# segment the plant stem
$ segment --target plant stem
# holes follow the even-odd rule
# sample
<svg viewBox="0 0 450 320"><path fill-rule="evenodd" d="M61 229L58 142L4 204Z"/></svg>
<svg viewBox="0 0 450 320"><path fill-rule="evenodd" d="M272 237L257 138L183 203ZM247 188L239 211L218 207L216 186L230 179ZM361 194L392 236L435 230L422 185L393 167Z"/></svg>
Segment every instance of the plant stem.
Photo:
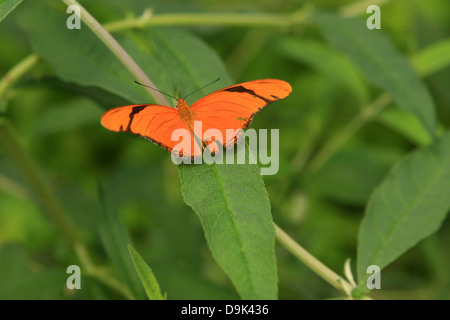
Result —
<svg viewBox="0 0 450 320"><path fill-rule="evenodd" d="M133 59L107 31L101 25L90 13L75 0L61 0L69 6L74 5L79 7L82 21L85 23L122 63L130 72L139 81L154 88L157 88L142 70ZM161 93L144 87L148 93L155 101L157 103L164 105L170 105Z"/></svg>
<svg viewBox="0 0 450 320"><path fill-rule="evenodd" d="M19 198L22 200L30 201L30 196L27 189L20 184L9 178L3 175L0 175L0 190L6 193L8 193Z"/></svg>
<svg viewBox="0 0 450 320"><path fill-rule="evenodd" d="M153 14L152 9L147 9L140 17L131 17L104 24L104 28L111 32L115 32L135 28L144 28L148 26L216 26L239 27L255 27L288 28L300 24L306 23L313 10L313 6L307 5L301 9L289 14L255 13L251 14L245 13L181 13ZM367 7L373 3L380 6L393 0L364 0L344 7L339 11L342 16L347 17L355 16L366 12Z"/></svg>
<svg viewBox="0 0 450 320"><path fill-rule="evenodd" d="M346 294L352 291L353 286L349 283L343 278L330 269L320 261L313 256L296 242L286 233L273 222L275 229L275 235L277 240L281 244L308 267L318 275L334 287Z"/></svg>
<svg viewBox="0 0 450 320"><path fill-rule="evenodd" d="M48 184L37 169L35 165L27 155L20 145L19 141L17 140L16 136L8 122L4 122L0 127L0 140L8 151L8 153L13 159L16 165L20 168L28 182L38 196L49 215L62 232L63 236L67 239L69 243L73 244L77 242L77 237L67 215L63 210L61 205L57 200Z"/></svg>
<svg viewBox="0 0 450 320"><path fill-rule="evenodd" d="M307 166L307 170L311 172L317 171L347 140L365 124L376 116L377 116L379 112L387 106L392 100L387 93L382 94L375 100L372 103L365 107L342 128L316 153Z"/></svg>
<svg viewBox="0 0 450 320"><path fill-rule="evenodd" d="M39 60L39 56L35 54L31 54L21 61L11 69L4 76L0 81L0 98L1 100L7 89L15 83L26 73L34 66L36 65Z"/></svg>
<svg viewBox="0 0 450 320"><path fill-rule="evenodd" d="M234 47L232 51L228 55L225 62L227 68L231 74L234 79L238 79L239 77L245 69L261 51L272 33L259 29L250 29Z"/></svg>
<svg viewBox="0 0 450 320"><path fill-rule="evenodd" d="M126 286L125 286L119 281L114 277L107 273L101 271L98 267L93 264L87 251L85 246L78 242L74 247L77 256L84 267L87 275L93 277L107 286L113 289L117 292L123 295L126 299L131 300L135 298Z"/></svg>
<svg viewBox="0 0 450 320"><path fill-rule="evenodd" d="M352 292L356 285L350 283L342 277L337 274L312 255L302 247L286 233L274 223L275 233L276 238L284 247L301 261L314 272L334 287L342 292L346 295L351 299L355 299L352 296ZM364 300L371 300L373 299L367 296L364 296L359 299Z"/></svg>
<svg viewBox="0 0 450 320"><path fill-rule="evenodd" d="M211 26L252 27L271 27L286 28L298 24L304 23L311 13L309 5L306 10L303 9L290 14L245 14L229 13L225 14L217 13L176 13L152 15L151 11L147 10L139 17L132 17L105 24L105 28L112 32L118 31L131 28L143 28L149 26L175 26L179 25L188 26L193 26L197 25L206 26Z"/></svg>

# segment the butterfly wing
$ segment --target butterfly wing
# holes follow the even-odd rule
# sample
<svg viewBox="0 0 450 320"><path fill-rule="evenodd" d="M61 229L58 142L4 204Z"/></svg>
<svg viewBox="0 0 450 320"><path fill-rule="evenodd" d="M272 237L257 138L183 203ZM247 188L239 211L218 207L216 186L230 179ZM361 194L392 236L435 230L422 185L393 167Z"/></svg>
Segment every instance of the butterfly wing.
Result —
<svg viewBox="0 0 450 320"><path fill-rule="evenodd" d="M146 104L141 105L133 105L115 108L108 111L101 117L101 122L104 127L112 131L121 132L126 132L134 134L149 140L170 152L180 152L185 156L197 155L200 151L194 150L193 143L191 150L174 150L179 142L178 140L172 141L172 133L177 129L183 129L190 134L189 139L193 140L190 128L181 119L177 109L171 107L158 105Z"/></svg>
<svg viewBox="0 0 450 320"><path fill-rule="evenodd" d="M212 128L218 129L222 134L224 147L228 147L236 143L239 137L238 133L231 137L226 135L226 130L231 129L235 130L242 129L247 129L250 125L255 115L266 106L271 103L284 98L289 95L292 89L288 82L276 79L261 79L242 83L224 88L214 92L196 101L191 107L197 121L202 121L203 140L209 140L206 144L210 143L215 139L204 132Z"/></svg>
<svg viewBox="0 0 450 320"><path fill-rule="evenodd" d="M190 108L194 116L194 121L202 121L202 134L205 145L212 143L218 136L205 132L210 129L219 130L222 136L222 144L226 147L233 145L239 137L239 132L235 130L248 128L256 114L270 103L286 97L292 90L291 86L285 81L274 79L264 79L251 81L227 87L214 92L202 98L193 104ZM201 155L201 149L194 136L194 128L192 128L191 121L182 120L179 110L166 106L146 104L134 105L115 108L108 111L102 116L101 123L107 129L118 132L126 132L143 137L171 152L176 152L181 156L188 156L193 157ZM189 139L190 150L180 147L179 140L172 139L172 135L175 129L182 129L189 134L188 138L184 135L183 139ZM233 130L234 134L227 136L227 130ZM218 144L214 144L210 150L214 151Z"/></svg>

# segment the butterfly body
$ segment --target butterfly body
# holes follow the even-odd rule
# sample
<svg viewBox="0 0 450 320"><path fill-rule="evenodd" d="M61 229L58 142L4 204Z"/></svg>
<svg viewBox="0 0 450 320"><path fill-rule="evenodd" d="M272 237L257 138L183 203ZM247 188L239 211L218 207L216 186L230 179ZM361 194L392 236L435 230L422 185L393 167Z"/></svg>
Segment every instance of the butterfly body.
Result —
<svg viewBox="0 0 450 320"><path fill-rule="evenodd" d="M178 99L177 101L177 105L176 107L180 116L181 120L187 124L190 125L192 124L195 118L195 114L184 99Z"/></svg>
<svg viewBox="0 0 450 320"><path fill-rule="evenodd" d="M284 98L289 95L292 89L288 82L275 79L261 79L247 82L227 87L211 93L195 102L189 107L184 99L178 99L176 108L165 106L150 104L134 105L115 108L108 111L102 116L101 122L104 127L112 131L132 133L147 139L159 145L170 152L175 152L192 157L201 155L202 149L216 140L223 140L219 142L226 148L237 142L239 135L238 130L248 128L256 114L270 103ZM173 133L178 129L185 130L189 136L184 139L191 139L190 148L179 150L179 140L173 139ZM194 124L201 122L200 132L195 132ZM232 137L227 136L227 130L233 130L237 133ZM201 137L201 149L197 137Z"/></svg>

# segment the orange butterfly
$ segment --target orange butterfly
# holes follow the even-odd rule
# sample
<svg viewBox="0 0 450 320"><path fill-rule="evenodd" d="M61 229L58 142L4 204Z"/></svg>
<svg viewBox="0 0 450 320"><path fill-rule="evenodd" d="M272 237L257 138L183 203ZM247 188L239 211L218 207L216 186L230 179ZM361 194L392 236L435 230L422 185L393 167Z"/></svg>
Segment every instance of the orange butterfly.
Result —
<svg viewBox="0 0 450 320"><path fill-rule="evenodd" d="M274 79L262 79L242 83L227 87L211 93L198 100L190 108L184 99L177 99L176 108L161 105L145 104L125 106L112 109L106 112L101 119L101 124L107 129L118 132L126 132L143 137L162 147L168 151L186 157L192 157L201 156L202 149L217 140L225 147L231 147L236 143L243 129L248 129L255 115L266 106L273 102L284 98L289 95L292 90L291 86L285 81ZM189 148L180 148L179 140L173 138L173 132L177 129L184 129L189 135ZM194 124L201 120L200 132L194 131ZM223 137L228 137L223 144L217 137L217 132L221 133ZM231 137L227 136L227 130L231 130L235 133ZM210 129L216 129L216 134L210 134ZM198 136L202 137L201 142L202 146L200 149Z"/></svg>

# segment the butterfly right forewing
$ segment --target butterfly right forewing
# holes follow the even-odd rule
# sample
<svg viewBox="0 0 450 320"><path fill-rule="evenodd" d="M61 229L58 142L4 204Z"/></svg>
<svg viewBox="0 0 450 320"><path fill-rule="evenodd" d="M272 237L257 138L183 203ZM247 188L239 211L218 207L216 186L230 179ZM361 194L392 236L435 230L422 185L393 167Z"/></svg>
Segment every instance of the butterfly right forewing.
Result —
<svg viewBox="0 0 450 320"><path fill-rule="evenodd" d="M289 95L292 89L288 82L276 79L261 79L242 83L221 89L210 94L196 101L191 107L196 116L196 120L202 120L203 137L208 139L208 135L204 134L206 130L214 128L222 132L223 140L222 144L226 147L232 146L237 141L240 136L239 129L247 129L250 125L255 115L266 106L271 103L284 98ZM238 134L227 138L227 130L232 130Z"/></svg>

